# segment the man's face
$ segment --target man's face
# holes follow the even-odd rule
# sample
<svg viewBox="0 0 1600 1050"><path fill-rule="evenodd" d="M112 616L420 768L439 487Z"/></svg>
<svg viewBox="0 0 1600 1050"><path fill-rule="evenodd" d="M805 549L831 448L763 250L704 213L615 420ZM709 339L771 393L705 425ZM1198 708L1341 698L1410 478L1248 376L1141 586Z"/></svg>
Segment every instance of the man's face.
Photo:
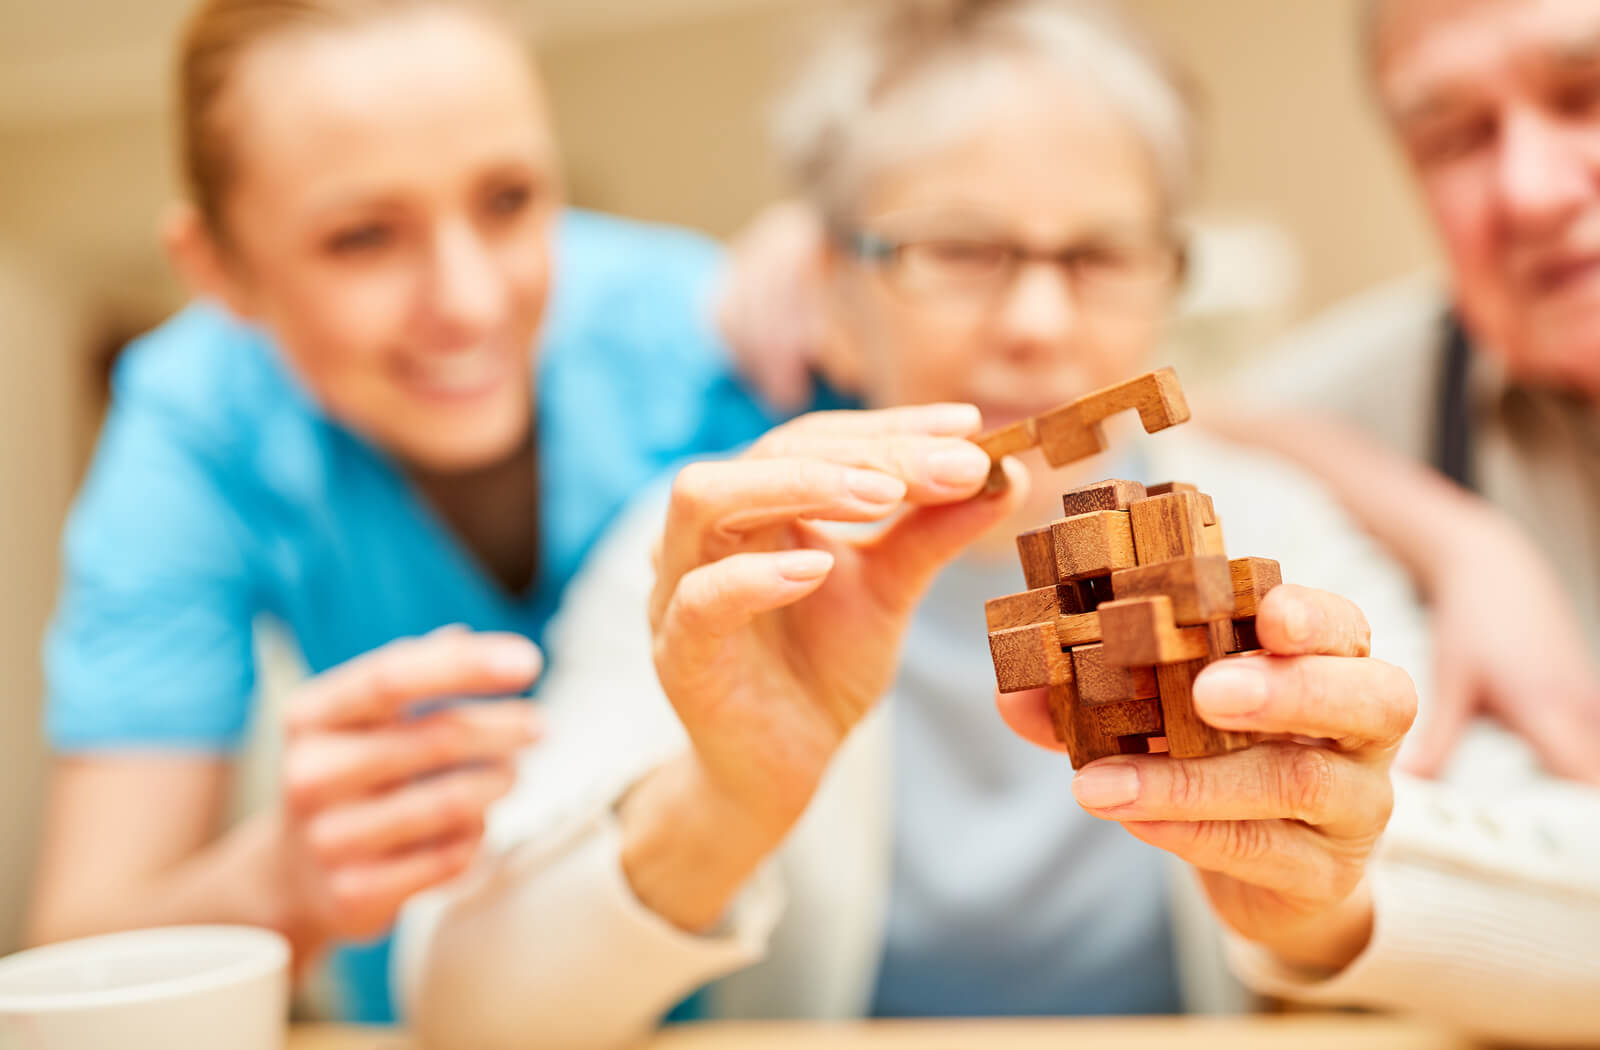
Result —
<svg viewBox="0 0 1600 1050"><path fill-rule="evenodd" d="M1600 398L1600 0L1394 0L1381 6L1375 32L1376 68L1382 98L1442 236L1451 263L1459 306L1478 341L1522 381L1577 389Z"/></svg>

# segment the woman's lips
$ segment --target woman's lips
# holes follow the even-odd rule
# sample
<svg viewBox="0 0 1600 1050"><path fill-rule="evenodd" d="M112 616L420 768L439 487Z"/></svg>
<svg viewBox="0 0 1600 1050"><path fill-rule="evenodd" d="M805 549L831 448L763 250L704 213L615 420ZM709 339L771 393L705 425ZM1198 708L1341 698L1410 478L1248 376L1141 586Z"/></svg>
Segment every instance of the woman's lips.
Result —
<svg viewBox="0 0 1600 1050"><path fill-rule="evenodd" d="M398 373L405 386L414 393L428 400L451 402L476 400L494 392L502 386L508 373L507 355L490 350L467 351L409 356L399 360Z"/></svg>

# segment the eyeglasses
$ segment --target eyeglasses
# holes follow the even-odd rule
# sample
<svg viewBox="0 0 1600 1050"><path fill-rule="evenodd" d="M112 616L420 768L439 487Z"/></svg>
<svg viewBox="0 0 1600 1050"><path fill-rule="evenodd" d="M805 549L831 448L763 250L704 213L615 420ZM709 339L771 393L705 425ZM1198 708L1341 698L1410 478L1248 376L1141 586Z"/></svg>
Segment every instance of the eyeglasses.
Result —
<svg viewBox="0 0 1600 1050"><path fill-rule="evenodd" d="M1075 298L1081 308L1120 312L1159 307L1184 275L1186 254L1177 238L1152 236L1098 237L1064 249L1043 252L1003 239L944 235L894 237L872 231L858 230L841 235L844 245L855 258L878 269L895 292L921 302L990 305L1011 285L1025 264L1038 261L1065 269Z"/></svg>

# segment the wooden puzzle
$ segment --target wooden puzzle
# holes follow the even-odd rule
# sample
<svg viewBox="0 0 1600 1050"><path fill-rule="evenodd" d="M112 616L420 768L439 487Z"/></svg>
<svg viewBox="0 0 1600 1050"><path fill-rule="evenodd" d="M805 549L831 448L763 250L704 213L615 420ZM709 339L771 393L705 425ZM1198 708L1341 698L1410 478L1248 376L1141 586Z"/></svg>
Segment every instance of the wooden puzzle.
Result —
<svg viewBox="0 0 1600 1050"><path fill-rule="evenodd" d="M1211 755L1249 746L1252 735L1212 728L1194 714L1191 686L1202 667L1225 656L1257 649L1254 626L1258 601L1282 580L1277 562L1262 558L1228 559L1212 500L1192 485L1175 482L1149 487L1133 481L1107 480L1063 494L1064 517L1016 537L1027 590L986 602L987 629L1000 692L1047 688L1054 731L1076 768L1109 754L1166 752L1179 757ZM1116 412L1136 408L1148 433L1186 421L1190 414L1174 373L1169 368L1094 393L1052 411L975 439L994 458L1038 446L1053 467L1105 450L1101 423Z"/></svg>

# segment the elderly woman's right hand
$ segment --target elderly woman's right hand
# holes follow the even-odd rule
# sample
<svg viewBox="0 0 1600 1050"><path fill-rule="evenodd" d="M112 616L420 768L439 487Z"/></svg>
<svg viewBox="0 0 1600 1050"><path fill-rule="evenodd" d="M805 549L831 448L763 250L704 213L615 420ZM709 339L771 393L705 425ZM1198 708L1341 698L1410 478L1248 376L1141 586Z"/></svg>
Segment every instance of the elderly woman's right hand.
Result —
<svg viewBox="0 0 1600 1050"><path fill-rule="evenodd" d="M971 405L936 405L878 411L817 413L776 429L736 460L690 465L676 479L658 559L651 613L658 678L690 735L691 751L644 793L656 799L625 805L653 813L656 833L636 836L624 847L624 864L642 900L690 928L716 919L729 890L757 859L774 848L807 805L829 761L842 741L891 684L902 634L916 602L939 568L1011 511L1026 490L1021 465L1007 464L1013 483L1004 494L975 499L990 469L986 455L967 439L981 422ZM721 886L701 853L683 846L698 826L717 852L741 854ZM815 522L882 522L904 509L906 513L872 535L816 526ZM672 803L661 803L662 780L671 785ZM676 850L685 864L654 860Z"/></svg>
<svg viewBox="0 0 1600 1050"><path fill-rule="evenodd" d="M421 637L393 642L307 680L289 700L283 771L283 804L276 837L281 923L301 960L331 939L364 939L386 931L407 897L461 873L475 857L483 834L485 809L511 788L516 754L539 736L537 716L528 700L440 704L458 698L509 696L525 692L540 672L541 656L533 643L520 635L474 632L450 626Z"/></svg>

